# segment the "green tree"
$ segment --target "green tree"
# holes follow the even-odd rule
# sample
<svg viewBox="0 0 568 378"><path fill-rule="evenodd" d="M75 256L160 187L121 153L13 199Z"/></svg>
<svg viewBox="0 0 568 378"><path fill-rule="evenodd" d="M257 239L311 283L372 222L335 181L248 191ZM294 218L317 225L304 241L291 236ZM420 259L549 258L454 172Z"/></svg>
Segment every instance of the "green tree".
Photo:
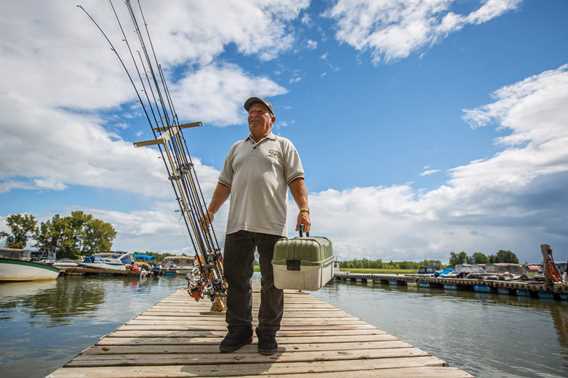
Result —
<svg viewBox="0 0 568 378"><path fill-rule="evenodd" d="M36 245L40 250L55 251L58 258L70 258L75 259L82 255L91 254L103 251L108 251L112 249L112 242L116 236L116 232L111 224L107 223L81 211L73 211L70 216L64 217L56 215L51 219L41 224L36 235Z"/></svg>
<svg viewBox="0 0 568 378"><path fill-rule="evenodd" d="M36 246L38 249L52 252L56 252L58 258L70 258L75 259L79 257L79 252L76 245L74 232L69 217L61 217L58 213L49 220L41 223L35 238L36 240Z"/></svg>
<svg viewBox="0 0 568 378"><path fill-rule="evenodd" d="M449 264L450 266L454 266L468 263L468 256L466 252L462 251L458 253L453 252L452 251L450 255Z"/></svg>
<svg viewBox="0 0 568 378"><path fill-rule="evenodd" d="M9 248L17 248L22 249L26 247L29 238L32 237L36 230L37 226L37 221L33 215L25 214L14 214L6 217L6 223L10 230L10 233L0 232L0 238L6 238L6 246Z"/></svg>
<svg viewBox="0 0 568 378"><path fill-rule="evenodd" d="M83 232L83 240L81 254L86 255L96 253L102 251L108 251L112 249L112 243L117 234L116 230L114 229L112 225L101 220L94 218L86 222Z"/></svg>
<svg viewBox="0 0 568 378"><path fill-rule="evenodd" d="M498 263L513 263L518 264L519 261L517 257L512 251L508 250L499 250L496 255L495 258L495 262Z"/></svg>
<svg viewBox="0 0 568 378"><path fill-rule="evenodd" d="M485 264L489 263L489 258L484 253L480 252L474 252L472 256L472 263L475 264Z"/></svg>

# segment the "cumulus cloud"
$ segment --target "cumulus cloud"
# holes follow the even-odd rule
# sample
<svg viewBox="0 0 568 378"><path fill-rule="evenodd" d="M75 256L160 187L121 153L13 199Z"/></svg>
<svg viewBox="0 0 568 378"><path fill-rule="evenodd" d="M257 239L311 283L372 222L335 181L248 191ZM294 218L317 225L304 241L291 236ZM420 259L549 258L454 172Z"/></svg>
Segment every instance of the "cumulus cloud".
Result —
<svg viewBox="0 0 568 378"><path fill-rule="evenodd" d="M478 250L493 254L499 249L512 249L524 261L540 261L539 245L545 242L553 245L557 259L568 259L568 237L565 232L568 212L568 195L565 189L568 184L568 106L568 65L550 70L497 90L492 103L464 111L464 117L473 127L493 126L509 131L508 135L497 139L503 149L494 156L481 159L450 169L448 182L430 191L421 191L409 185L356 188L341 191L331 190L311 194L310 200L315 233L329 235L335 243L338 255L344 258L377 256L387 259L447 258L450 251L465 250L471 253Z"/></svg>
<svg viewBox="0 0 568 378"><path fill-rule="evenodd" d="M446 260L451 251L495 253L498 249L512 249L522 261L537 262L541 260L539 249L541 243L552 244L557 260L568 259L568 238L566 231L568 208L568 152L568 107L568 64L533 76L495 91L492 103L464 110L464 119L474 127L497 127L507 131L507 135L497 140L502 150L493 156L473 161L449 170L449 180L437 188L426 191L420 190L411 185L401 185L352 188L340 191L332 189L310 194L313 234L331 237L338 258L375 257L392 260L435 258ZM295 205L289 202L288 234L293 234ZM224 219L222 215L216 227L222 239ZM187 246L180 234L178 251Z"/></svg>
<svg viewBox="0 0 568 378"><path fill-rule="evenodd" d="M124 120L135 116L141 111L132 101L136 98L128 80L105 41L83 13L71 3L62 0L46 2L18 1L3 6L3 19L0 25L0 66L5 74L0 84L0 126L3 136L0 140L0 192L22 189L63 190L68 184L123 190L161 198L169 193L161 161L152 149L135 149L116 132L126 128L125 123L112 119L110 125L114 132L105 129L105 117L100 112L118 111L121 104L126 109ZM271 59L290 47L294 37L291 23L310 2L306 0L276 0L268 3L263 1L230 1L218 4L178 1L142 1L159 58L169 76L185 67L185 74L175 76L176 83L171 85L180 117L224 125L242 122L241 100L254 92L267 97L285 93L285 89L265 77L255 77L232 65L219 65L213 61L231 43L243 54L254 55L261 59ZM107 32L131 69L126 49L108 3L91 0L81 2ZM136 40L124 6L118 0L115 5L124 23L129 40L134 46ZM212 169L201 166L206 175ZM31 8L41 18L30 15Z"/></svg>
<svg viewBox="0 0 568 378"><path fill-rule="evenodd" d="M220 125L229 125L245 122L244 113L242 109L242 100L253 95L268 97L284 94L287 90L265 77L252 77L243 72L238 66L226 64L222 66L209 65L202 68L198 71L190 74L175 84L173 94L179 115L183 118L205 120Z"/></svg>
<svg viewBox="0 0 568 378"><path fill-rule="evenodd" d="M411 53L446 37L449 33L457 31L469 24L481 24L514 9L520 4L520 0L491 0L483 1L479 8L466 15L455 14L450 9L455 0L410 1L400 0L374 1L370 0L340 0L331 8L324 15L337 21L337 29L336 36L337 40L348 44L357 50L370 50L373 62L377 63L383 60L387 62L408 57Z"/></svg>

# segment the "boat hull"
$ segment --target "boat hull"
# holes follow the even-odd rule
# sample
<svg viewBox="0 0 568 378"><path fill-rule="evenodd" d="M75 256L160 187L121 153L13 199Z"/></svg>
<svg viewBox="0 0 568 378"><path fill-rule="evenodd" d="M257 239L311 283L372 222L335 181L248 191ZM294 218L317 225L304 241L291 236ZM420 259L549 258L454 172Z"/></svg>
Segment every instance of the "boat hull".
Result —
<svg viewBox="0 0 568 378"><path fill-rule="evenodd" d="M34 281L39 280L55 280L59 274L59 270L48 265L25 261L8 259L0 259L0 282Z"/></svg>
<svg viewBox="0 0 568 378"><path fill-rule="evenodd" d="M89 268L100 269L109 270L120 271L124 272L128 269L123 265L110 264L102 263L80 263L79 266Z"/></svg>

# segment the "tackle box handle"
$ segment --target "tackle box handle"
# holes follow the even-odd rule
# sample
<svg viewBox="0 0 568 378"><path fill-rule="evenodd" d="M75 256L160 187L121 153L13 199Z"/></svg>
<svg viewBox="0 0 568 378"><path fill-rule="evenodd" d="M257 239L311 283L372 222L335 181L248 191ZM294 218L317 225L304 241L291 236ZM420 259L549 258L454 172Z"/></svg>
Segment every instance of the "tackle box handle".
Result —
<svg viewBox="0 0 568 378"><path fill-rule="evenodd" d="M303 237L304 230L304 226L305 225L301 224L299 230L299 236L302 237ZM306 237L309 237L310 236L309 232L306 232Z"/></svg>

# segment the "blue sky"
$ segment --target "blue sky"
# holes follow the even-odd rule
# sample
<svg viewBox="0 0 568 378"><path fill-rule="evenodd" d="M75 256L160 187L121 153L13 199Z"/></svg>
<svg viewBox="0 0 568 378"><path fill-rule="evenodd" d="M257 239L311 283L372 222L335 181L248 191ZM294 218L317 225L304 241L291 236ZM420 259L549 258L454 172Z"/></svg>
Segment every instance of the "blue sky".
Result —
<svg viewBox="0 0 568 378"><path fill-rule="evenodd" d="M568 104L568 3L560 0L536 1L519 0L406 2L278 0L272 3L237 1L219 4L143 1L160 59L166 66L178 113L187 121L202 120L206 127L185 132L192 155L201 162L199 171L206 193L210 193L230 144L248 134L241 103L250 95L267 96L273 102L278 119L274 132L291 139L301 153L311 198L314 233L330 236L340 257L376 257L391 259L447 258L451 251L495 253L498 249L511 249L526 261L539 261L539 243L551 243L559 260L568 258L566 198L563 189L568 181L568 155L562 145L567 139ZM5 118L0 123L5 138L0 143L0 219L16 212L32 213L41 219L83 208L114 224L119 232L116 248L188 251L189 246L155 150L135 151L130 142L151 137L135 101L133 90L97 31L77 9L62 0L32 7L24 2L5 6L8 16L0 21L3 34L0 64L9 75L0 86L3 93L0 103ZM87 0L84 4L120 46L120 39L107 5ZM215 226L221 237L224 233L225 207Z"/></svg>

